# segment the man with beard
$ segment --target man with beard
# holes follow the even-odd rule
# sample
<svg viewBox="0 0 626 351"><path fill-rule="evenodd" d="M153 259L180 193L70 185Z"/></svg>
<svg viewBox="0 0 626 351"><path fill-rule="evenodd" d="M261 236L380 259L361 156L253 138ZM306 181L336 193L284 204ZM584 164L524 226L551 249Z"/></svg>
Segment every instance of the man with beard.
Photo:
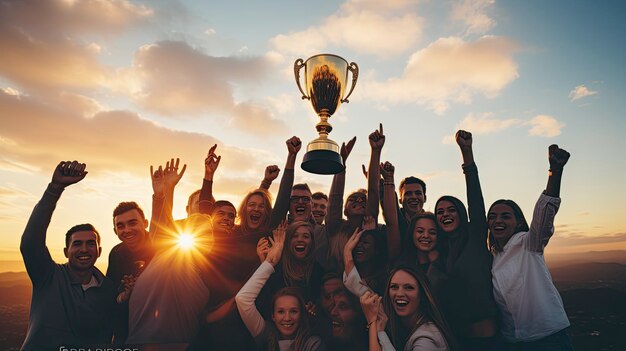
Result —
<svg viewBox="0 0 626 351"><path fill-rule="evenodd" d="M72 227L66 234L64 253L68 260L66 264L58 264L53 261L46 245L47 229L58 200L66 187L81 181L87 175L85 164L67 161L59 163L53 174L52 179L40 201L33 210L22 236L20 248L26 269L33 285L33 290L28 330L21 349L30 350L57 348L62 345L83 346L93 344L107 344L111 342L113 315L115 308L115 286L94 265L101 253L100 235L91 224L82 224Z"/></svg>
<svg viewBox="0 0 626 351"><path fill-rule="evenodd" d="M136 202L120 202L113 212L114 231L122 243L114 246L109 255L109 262L106 276L117 286L118 292L117 301L120 305L120 312L117 317L114 328L114 344L124 343L128 334L128 299L131 291L125 288L128 284L133 284L152 258L153 252L147 231L148 223L143 211Z"/></svg>
<svg viewBox="0 0 626 351"><path fill-rule="evenodd" d="M331 327L331 336L327 344L330 350L345 350L349 351L366 350L368 343L366 327L366 321L357 298L346 289L342 287L333 294L333 301L330 309Z"/></svg>

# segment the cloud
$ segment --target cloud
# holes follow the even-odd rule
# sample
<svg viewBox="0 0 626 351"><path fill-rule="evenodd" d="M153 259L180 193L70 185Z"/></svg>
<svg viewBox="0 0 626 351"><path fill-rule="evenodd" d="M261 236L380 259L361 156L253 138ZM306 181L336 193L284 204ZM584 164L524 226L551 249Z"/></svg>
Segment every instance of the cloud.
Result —
<svg viewBox="0 0 626 351"><path fill-rule="evenodd" d="M271 113L266 107L256 104L246 102L238 104L234 107L231 123L239 129L262 137L270 135L286 135L289 129L284 121L273 118Z"/></svg>
<svg viewBox="0 0 626 351"><path fill-rule="evenodd" d="M585 85L580 85L576 87L569 93L570 102L571 101L575 101L585 97L595 95L599 93L596 91L589 90Z"/></svg>
<svg viewBox="0 0 626 351"><path fill-rule="evenodd" d="M566 124L559 122L553 117L546 115L537 115L528 122L527 123L532 126L529 131L529 135L533 136L552 137L557 136L561 134L561 130Z"/></svg>
<svg viewBox="0 0 626 351"><path fill-rule="evenodd" d="M348 48L360 53L373 55L381 57L392 57L408 50L421 39L422 35L423 20L410 10L418 1L392 1L350 0L343 4L337 12L325 18L318 25L309 27L303 30L276 36L269 41L275 49L282 53L292 55L310 55L329 50L329 48Z"/></svg>
<svg viewBox="0 0 626 351"><path fill-rule="evenodd" d="M574 246L596 244L617 243L626 242L626 233L608 233L597 235L590 235L579 232L570 232L565 228L561 228L561 226L556 226L556 235L551 239L551 243L556 244L559 246Z"/></svg>
<svg viewBox="0 0 626 351"><path fill-rule="evenodd" d="M184 42L176 41L164 41L153 44L142 46L135 55L132 69L129 74L135 83L137 90L133 92L134 99L141 107L149 111L172 117L185 116L199 116L210 112L229 113L236 106L233 96L234 84L244 82L259 82L265 73L269 62L262 58L215 57L209 56L193 48Z"/></svg>
<svg viewBox="0 0 626 351"><path fill-rule="evenodd" d="M134 5L124 0L111 1L101 0L66 1L46 1L25 0L3 2L0 14L0 52L0 74L23 87L41 90L56 90L60 88L88 88L93 89L106 85L107 79L112 73L110 69L101 65L96 58L102 47L96 43L82 40L74 34L87 35L105 35L118 34L131 26L141 22L152 15L152 10L144 6Z"/></svg>
<svg viewBox="0 0 626 351"><path fill-rule="evenodd" d="M68 106L59 106L53 107L30 98L18 98L0 92L0 109L5 114L14 117L0 119L0 128L3 137L13 140L13 144L0 144L0 168L29 169L51 169L58 161L70 158L80 160L88 164L91 174L106 173L146 177L149 164L161 163L169 156L179 157L198 173L203 171L203 161L205 149L216 143L220 145L219 152L223 157L220 166L221 172L235 172L243 176L247 174L259 174L265 166L260 160L268 158L262 152L225 145L215 138L208 135L172 130L143 119L137 114L127 111L101 111L89 118L84 118L80 110L76 112ZM21 120L19 124L14 120Z"/></svg>
<svg viewBox="0 0 626 351"><path fill-rule="evenodd" d="M455 131L460 129L469 131L476 135L485 135L494 134L512 127L531 126L528 133L530 136L553 137L561 134L561 130L565 125L559 122L553 117L546 115L538 115L527 121L515 118L501 119L496 118L493 113L489 112L479 115L470 112L463 120L456 124ZM455 133L443 137L442 144L455 144Z"/></svg>
<svg viewBox="0 0 626 351"><path fill-rule="evenodd" d="M481 115L475 115L474 113L470 113L460 122L456 126L455 131L460 129L469 131L476 135L485 135L497 133L505 129L523 124L521 120L512 118L508 119L498 119L494 117L493 113L488 112ZM445 136L442 143L446 144L454 144L455 140L455 135Z"/></svg>
<svg viewBox="0 0 626 351"><path fill-rule="evenodd" d="M467 35L472 34L481 34L485 33L496 25L496 21L486 14L486 10L494 4L496 0L465 0L455 4L452 10L451 19L456 22L461 22L466 26L465 33Z"/></svg>
<svg viewBox="0 0 626 351"><path fill-rule="evenodd" d="M363 83L363 98L374 100L382 100L392 103L415 103L427 106L438 114L443 114L452 102L469 104L475 94L481 94L489 98L495 97L510 83L518 77L518 67L512 56L518 46L506 37L484 36L476 41L468 42L456 37L441 38L411 55L402 75L383 82L367 81Z"/></svg>

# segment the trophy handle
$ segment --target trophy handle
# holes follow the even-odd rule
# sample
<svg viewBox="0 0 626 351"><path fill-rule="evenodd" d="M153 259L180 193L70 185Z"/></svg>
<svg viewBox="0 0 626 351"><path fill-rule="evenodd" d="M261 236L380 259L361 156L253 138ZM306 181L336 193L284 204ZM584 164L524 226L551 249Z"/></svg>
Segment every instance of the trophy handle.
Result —
<svg viewBox="0 0 626 351"><path fill-rule="evenodd" d="M310 100L310 97L307 96L303 90L300 83L300 72L301 68L305 67L305 64L303 60L299 58L295 61L294 66L294 72L295 78L298 88L302 94L302 100L306 99Z"/></svg>
<svg viewBox="0 0 626 351"><path fill-rule="evenodd" d="M342 103L347 103L349 102L348 98L352 93L355 87L358 77L359 70L358 66L355 62L351 62L348 67L348 69L352 74L352 85L346 97L341 100Z"/></svg>

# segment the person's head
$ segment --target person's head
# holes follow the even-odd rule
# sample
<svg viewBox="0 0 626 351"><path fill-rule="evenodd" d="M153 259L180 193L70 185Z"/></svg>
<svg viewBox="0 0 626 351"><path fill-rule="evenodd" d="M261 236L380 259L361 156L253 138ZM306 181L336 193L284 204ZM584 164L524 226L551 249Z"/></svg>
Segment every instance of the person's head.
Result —
<svg viewBox="0 0 626 351"><path fill-rule="evenodd" d="M340 344L352 343L357 342L366 324L365 318L362 311L358 298L344 288L340 288L333 296L333 301L330 314L332 326L331 330L333 339Z"/></svg>
<svg viewBox="0 0 626 351"><path fill-rule="evenodd" d="M341 279L335 272L330 272L325 274L322 278L322 283L320 291L320 303L324 312L330 317L332 305L334 301L333 296L340 290L344 288L343 283Z"/></svg>
<svg viewBox="0 0 626 351"><path fill-rule="evenodd" d="M117 205L113 212L113 217L114 231L118 237L131 251L135 251L143 247L148 236L148 222L143 211L136 202L122 202Z"/></svg>
<svg viewBox="0 0 626 351"><path fill-rule="evenodd" d="M313 258L315 247L312 228L311 224L307 221L298 221L290 224L286 229L284 253L285 257L303 261L308 259Z"/></svg>
<svg viewBox="0 0 626 351"><path fill-rule="evenodd" d="M293 221L308 221L311 217L311 205L312 195L310 190L307 184L295 184L292 188L290 202L289 212Z"/></svg>
<svg viewBox="0 0 626 351"><path fill-rule="evenodd" d="M353 251L353 258L355 263L358 267L363 264L368 262L377 265L384 266L386 262L386 245L384 236L377 230L368 230L362 234L360 239Z"/></svg>
<svg viewBox="0 0 626 351"><path fill-rule="evenodd" d="M324 222L327 211L328 199L327 195L321 192L317 192L312 194L312 214L317 224L321 225Z"/></svg>
<svg viewBox="0 0 626 351"><path fill-rule="evenodd" d="M92 269L97 259L100 255L102 250L100 246L100 235L93 225L89 224L80 224L74 226L68 230L65 236L65 243L64 254L68 259L69 265L72 270L79 271L86 271Z"/></svg>
<svg viewBox="0 0 626 351"><path fill-rule="evenodd" d="M223 200L217 200L212 209L211 216L213 224L213 228L216 233L225 234L231 233L234 227L235 220L237 212L234 205L231 202Z"/></svg>
<svg viewBox="0 0 626 351"><path fill-rule="evenodd" d="M301 350L310 335L310 326L304 300L298 289L293 287L287 287L281 289L274 294L272 301L272 319L276 334L271 337L269 343L269 350L278 350L278 344L277 339L285 339L294 340L292 349L297 350Z"/></svg>
<svg viewBox="0 0 626 351"><path fill-rule="evenodd" d="M426 185L424 181L418 178L412 176L403 179L400 183L399 188L399 199L405 212L412 216L423 211L423 206L426 201Z"/></svg>
<svg viewBox="0 0 626 351"><path fill-rule="evenodd" d="M242 201L238 211L237 210L239 223L243 230L246 232L262 231L268 229L272 208L270 196L268 192L262 189L257 189L247 194Z"/></svg>
<svg viewBox="0 0 626 351"><path fill-rule="evenodd" d="M389 319L388 325L391 332L391 339L396 347L404 347L401 344L403 339L400 335L409 336L423 324L430 321L434 323L442 332L447 340L449 335L446 324L435 300L426 277L409 266L399 266L391 271L383 300L383 305L386 313Z"/></svg>
<svg viewBox="0 0 626 351"><path fill-rule="evenodd" d="M200 211L199 203L200 201L200 194L201 190L199 189L190 194L188 198L188 202L186 206L186 211L188 216L195 213L199 213Z"/></svg>
<svg viewBox="0 0 626 351"><path fill-rule="evenodd" d="M521 208L513 201L502 199L493 203L489 209L487 217L489 232L489 247L497 252L501 251L511 237L516 233L530 230Z"/></svg>
<svg viewBox="0 0 626 351"><path fill-rule="evenodd" d="M426 213L419 214L413 217L409 225L407 235L418 252L428 253L436 248L437 244L437 229L436 218L434 214L430 212L424 212Z"/></svg>
<svg viewBox="0 0 626 351"><path fill-rule="evenodd" d="M436 202L435 211L438 229L444 233L450 235L465 229L468 223L468 219L467 212L463 203L457 198L450 196L443 196Z"/></svg>
<svg viewBox="0 0 626 351"><path fill-rule="evenodd" d="M359 189L348 196L345 203L344 210L344 214L349 218L355 216L366 216L367 195L367 191L364 189Z"/></svg>

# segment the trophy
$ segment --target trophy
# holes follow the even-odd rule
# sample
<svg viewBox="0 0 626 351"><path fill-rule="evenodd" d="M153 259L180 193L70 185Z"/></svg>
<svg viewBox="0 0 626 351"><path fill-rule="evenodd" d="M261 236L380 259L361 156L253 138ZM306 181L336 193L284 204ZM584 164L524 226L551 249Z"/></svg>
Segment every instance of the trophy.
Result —
<svg viewBox="0 0 626 351"><path fill-rule="evenodd" d="M316 126L319 137L309 142L301 167L308 172L318 174L334 174L339 173L345 169L338 144L327 137L333 128L328 120L335 112L342 102L346 103L354 88L358 77L358 65L353 62L349 64L345 59L336 55L328 54L321 54L310 57L305 61L297 59L294 64L294 70L295 78L303 99L310 100L312 107L321 120ZM347 96L343 97L346 90L348 71L352 72L352 83ZM305 67L305 76L304 85L306 92L302 89L300 82L300 69Z"/></svg>

